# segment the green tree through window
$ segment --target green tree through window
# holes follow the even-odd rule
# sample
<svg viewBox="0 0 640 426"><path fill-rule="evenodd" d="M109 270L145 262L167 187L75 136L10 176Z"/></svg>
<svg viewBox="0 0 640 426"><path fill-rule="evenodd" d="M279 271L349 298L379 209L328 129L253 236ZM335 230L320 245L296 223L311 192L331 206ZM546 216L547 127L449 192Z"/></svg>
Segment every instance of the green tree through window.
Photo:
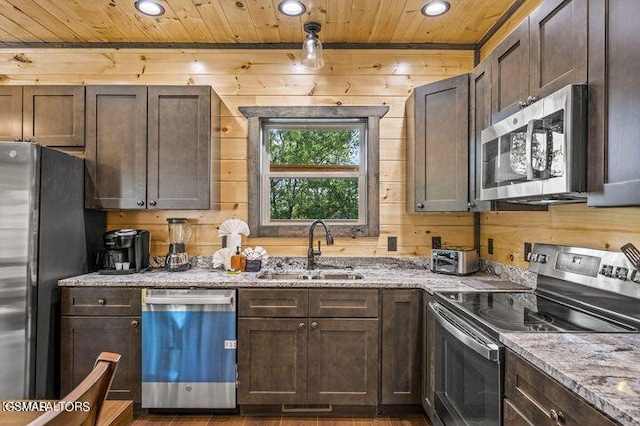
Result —
<svg viewBox="0 0 640 426"><path fill-rule="evenodd" d="M274 171L329 172L342 169L356 171L360 161L360 131L353 129L336 130L280 129L275 128L269 130L269 140L270 170ZM358 178L282 178L272 177L270 181L270 215L272 220L310 219L319 218L335 220L358 220Z"/></svg>

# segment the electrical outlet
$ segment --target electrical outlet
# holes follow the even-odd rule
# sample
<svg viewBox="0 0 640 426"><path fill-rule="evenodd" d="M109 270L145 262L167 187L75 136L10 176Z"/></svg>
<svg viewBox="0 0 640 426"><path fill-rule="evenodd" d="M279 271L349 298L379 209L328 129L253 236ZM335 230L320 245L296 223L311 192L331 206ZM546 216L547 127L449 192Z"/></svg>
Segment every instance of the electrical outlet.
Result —
<svg viewBox="0 0 640 426"><path fill-rule="evenodd" d="M489 238L488 241L488 254L494 254L494 242L493 238Z"/></svg>
<svg viewBox="0 0 640 426"><path fill-rule="evenodd" d="M524 251L523 260L525 261L529 261L528 257L532 250L532 244L528 242L525 242L524 245Z"/></svg>
<svg viewBox="0 0 640 426"><path fill-rule="evenodd" d="M437 249L441 248L441 237L437 236L431 238L431 245L433 249Z"/></svg>
<svg viewBox="0 0 640 426"><path fill-rule="evenodd" d="M387 241L387 250L390 251L397 251L397 236L388 236Z"/></svg>

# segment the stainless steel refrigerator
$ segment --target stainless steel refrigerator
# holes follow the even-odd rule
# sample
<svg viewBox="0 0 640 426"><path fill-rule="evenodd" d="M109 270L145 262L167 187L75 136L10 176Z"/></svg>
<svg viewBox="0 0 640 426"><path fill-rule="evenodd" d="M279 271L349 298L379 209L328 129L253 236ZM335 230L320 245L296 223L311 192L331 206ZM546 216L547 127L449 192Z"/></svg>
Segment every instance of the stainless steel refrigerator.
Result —
<svg viewBox="0 0 640 426"><path fill-rule="evenodd" d="M0 142L0 399L29 398L59 398L60 320L60 297L57 283L60 279L89 272L104 228L104 212L84 210L84 161L79 158L32 143L22 142Z"/></svg>

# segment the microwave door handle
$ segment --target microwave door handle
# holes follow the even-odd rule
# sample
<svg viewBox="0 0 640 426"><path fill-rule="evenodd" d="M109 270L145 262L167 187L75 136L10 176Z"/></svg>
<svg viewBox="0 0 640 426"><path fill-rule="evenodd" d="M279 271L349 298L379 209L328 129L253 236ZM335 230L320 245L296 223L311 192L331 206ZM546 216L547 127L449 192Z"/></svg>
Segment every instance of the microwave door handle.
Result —
<svg viewBox="0 0 640 426"><path fill-rule="evenodd" d="M526 140L525 139L526 161L526 170L527 180L530 181L534 180L533 163L532 165L533 157L532 153L533 139L533 133L535 120L530 120L527 125Z"/></svg>
<svg viewBox="0 0 640 426"><path fill-rule="evenodd" d="M470 334L463 331L464 327L462 324L458 324L460 328L453 324L446 318L442 316L434 306L430 302L429 307L434 315L436 322L440 325L458 340L467 347L480 355L484 358L490 361L498 361L499 349L497 345L492 343L486 344L479 342L473 337Z"/></svg>

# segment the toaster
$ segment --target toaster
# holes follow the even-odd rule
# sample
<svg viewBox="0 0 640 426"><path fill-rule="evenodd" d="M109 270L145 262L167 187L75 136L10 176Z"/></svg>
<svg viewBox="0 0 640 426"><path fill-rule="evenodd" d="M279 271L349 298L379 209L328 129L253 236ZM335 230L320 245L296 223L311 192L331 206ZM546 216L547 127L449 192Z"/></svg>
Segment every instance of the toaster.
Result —
<svg viewBox="0 0 640 426"><path fill-rule="evenodd" d="M479 271L479 257L477 249L465 248L445 249L441 248L439 249L432 249L431 254L431 271L435 273L439 273L455 275L466 275Z"/></svg>

